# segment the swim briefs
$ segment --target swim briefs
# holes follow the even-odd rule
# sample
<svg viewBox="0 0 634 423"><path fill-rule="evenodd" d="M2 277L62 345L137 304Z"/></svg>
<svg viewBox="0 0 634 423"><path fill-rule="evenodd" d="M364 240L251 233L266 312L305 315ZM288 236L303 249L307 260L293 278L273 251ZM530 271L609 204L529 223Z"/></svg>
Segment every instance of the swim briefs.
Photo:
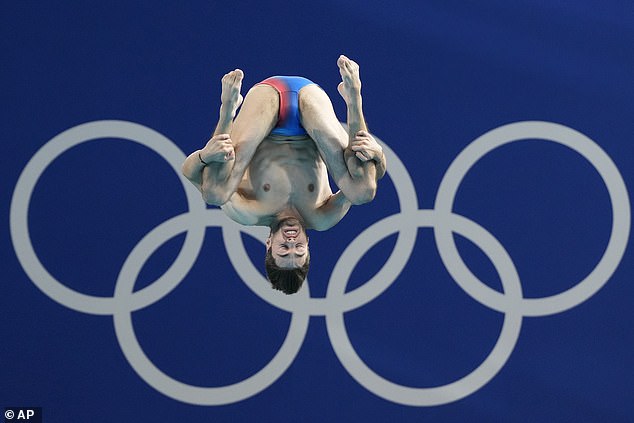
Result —
<svg viewBox="0 0 634 423"><path fill-rule="evenodd" d="M301 88L314 83L308 79L296 76L273 76L261 82L260 84L265 84L273 87L278 91L280 100L278 121L271 134L286 136L306 135L307 134L300 121L300 115L298 99L298 94Z"/></svg>

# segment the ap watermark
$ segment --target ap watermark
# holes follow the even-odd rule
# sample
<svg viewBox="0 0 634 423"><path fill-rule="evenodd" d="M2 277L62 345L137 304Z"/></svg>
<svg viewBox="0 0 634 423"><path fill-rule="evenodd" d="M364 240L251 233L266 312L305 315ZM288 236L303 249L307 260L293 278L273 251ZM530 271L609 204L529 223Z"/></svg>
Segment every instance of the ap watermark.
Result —
<svg viewBox="0 0 634 423"><path fill-rule="evenodd" d="M6 407L4 410L4 423L13 422L21 422L38 423L42 423L42 411L41 407Z"/></svg>

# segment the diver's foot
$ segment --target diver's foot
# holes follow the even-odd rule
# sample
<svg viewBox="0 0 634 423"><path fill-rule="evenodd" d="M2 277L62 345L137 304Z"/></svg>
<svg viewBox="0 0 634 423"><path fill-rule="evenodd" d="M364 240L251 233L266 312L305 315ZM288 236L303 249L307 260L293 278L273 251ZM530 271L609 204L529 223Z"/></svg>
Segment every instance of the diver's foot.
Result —
<svg viewBox="0 0 634 423"><path fill-rule="evenodd" d="M353 105L360 101L361 95L361 83L359 73L359 65L354 61L343 55L341 55L337 61L340 72L343 81L338 86L338 90L340 94L344 99L347 105Z"/></svg>
<svg viewBox="0 0 634 423"><path fill-rule="evenodd" d="M232 118L234 118L243 100L243 96L240 94L242 82L244 76L243 71L239 69L231 71L224 75L221 81L222 86L221 99L221 107L227 110Z"/></svg>

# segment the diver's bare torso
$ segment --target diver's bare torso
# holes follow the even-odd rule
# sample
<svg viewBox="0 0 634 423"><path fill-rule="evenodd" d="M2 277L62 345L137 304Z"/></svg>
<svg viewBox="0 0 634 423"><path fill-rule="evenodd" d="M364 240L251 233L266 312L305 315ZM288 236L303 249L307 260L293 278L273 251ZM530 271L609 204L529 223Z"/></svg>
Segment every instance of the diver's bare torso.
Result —
<svg viewBox="0 0 634 423"><path fill-rule="evenodd" d="M230 218L244 224L268 226L276 218L290 210L294 210L302 217L308 229L316 226L318 215L317 211L332 195L326 167L313 140L307 136L288 139L270 135L259 145L238 187L237 192L221 207ZM242 206L245 201L251 202L251 207L246 208Z"/></svg>

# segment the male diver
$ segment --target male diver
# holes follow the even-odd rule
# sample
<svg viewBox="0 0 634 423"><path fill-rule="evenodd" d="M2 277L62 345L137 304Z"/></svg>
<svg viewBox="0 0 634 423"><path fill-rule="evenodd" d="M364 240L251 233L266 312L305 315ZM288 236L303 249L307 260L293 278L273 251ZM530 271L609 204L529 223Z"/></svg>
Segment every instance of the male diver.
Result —
<svg viewBox="0 0 634 423"><path fill-rule="evenodd" d="M183 164L182 172L201 192L206 203L220 206L229 217L240 224L266 226L272 229L266 243L265 264L268 278L274 288L289 294L297 292L305 279L310 261L307 228L321 231L331 228L343 218L351 206L369 202L374 198L378 181L386 172L386 161L381 147L367 130L362 108L361 83L358 64L343 55L336 61L343 81L337 87L347 106L347 133L337 118L329 97L318 85L302 77L275 76L267 79L251 88L244 99L240 93L244 73L237 68L222 77L221 103L219 121L212 137L203 148L192 153ZM332 194L328 178L329 173L340 191Z"/></svg>

